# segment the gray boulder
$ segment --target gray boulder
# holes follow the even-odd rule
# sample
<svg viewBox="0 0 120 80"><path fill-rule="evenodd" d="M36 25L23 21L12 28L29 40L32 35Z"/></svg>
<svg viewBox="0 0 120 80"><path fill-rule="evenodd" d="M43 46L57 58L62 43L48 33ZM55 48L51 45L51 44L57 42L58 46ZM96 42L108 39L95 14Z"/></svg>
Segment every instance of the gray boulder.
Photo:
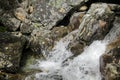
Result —
<svg viewBox="0 0 120 80"><path fill-rule="evenodd" d="M39 0L35 0L33 3L34 9L33 13L30 15L32 20L33 21L41 23L45 28L46 26L46 29L50 29L54 26L55 26L58 21L62 20L71 9L76 6L78 6L79 9L80 6L77 5L81 5L82 6L83 3L89 1L87 0L41 0L43 1ZM72 12L68 15L70 15L74 13L74 11L71 11ZM69 20L70 19L66 20L69 21Z"/></svg>

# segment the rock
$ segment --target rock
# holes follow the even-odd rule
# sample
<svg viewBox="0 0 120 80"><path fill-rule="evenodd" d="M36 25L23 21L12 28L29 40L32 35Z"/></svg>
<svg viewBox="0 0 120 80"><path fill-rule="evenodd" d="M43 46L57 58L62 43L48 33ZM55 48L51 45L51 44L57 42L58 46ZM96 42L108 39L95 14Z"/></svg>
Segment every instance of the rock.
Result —
<svg viewBox="0 0 120 80"><path fill-rule="evenodd" d="M15 18L12 13L13 12L8 12L10 13L3 13L5 14L1 15L0 20L2 24L6 27L8 31L15 31L19 28L20 24L20 21Z"/></svg>
<svg viewBox="0 0 120 80"><path fill-rule="evenodd" d="M85 45L81 44L82 43L79 43L72 45L70 49L71 51L74 55L75 56L77 56L81 54L84 50Z"/></svg>
<svg viewBox="0 0 120 80"><path fill-rule="evenodd" d="M23 73L30 74L28 73L35 72L41 72L40 68L37 66L38 60L40 61L45 60L45 56L44 58L43 54L36 54L36 53L32 51L27 49L28 50L24 50L23 53L20 64L20 71Z"/></svg>
<svg viewBox="0 0 120 80"><path fill-rule="evenodd" d="M83 5L83 2L87 2L89 0L74 0L76 1L68 0L56 0L58 1L54 0L41 0L43 1L39 0L36 0L32 3L36 4L32 6L34 6L34 10L32 14L31 13L31 17L32 21L36 21L37 23L37 21L44 25L45 27L46 25L46 29L50 29L57 24L57 22L63 19L66 15L73 7L74 6L80 7L77 5Z"/></svg>
<svg viewBox="0 0 120 80"><path fill-rule="evenodd" d="M14 9L18 7L20 3L19 4L19 0L14 0L8 1L10 0L3 0L5 1L0 1L0 8L1 8L5 10L10 10Z"/></svg>
<svg viewBox="0 0 120 80"><path fill-rule="evenodd" d="M31 45L30 46L32 50L33 51L39 53L41 53L41 50L50 51L51 51L51 50L53 47L56 41L60 40L60 38L61 38L68 34L69 32L69 31L68 27L60 26L62 27L57 27L53 28L50 32L50 30L46 30L38 28L34 30L33 31L31 34L31 40L30 38Z"/></svg>
<svg viewBox="0 0 120 80"><path fill-rule="evenodd" d="M29 14L31 14L34 10L33 6L29 6L28 11Z"/></svg>
<svg viewBox="0 0 120 80"><path fill-rule="evenodd" d="M34 25L27 23L21 23L20 28L20 32L25 34L29 34L36 28L35 25Z"/></svg>
<svg viewBox="0 0 120 80"><path fill-rule="evenodd" d="M107 33L111 29L112 25L112 21L114 20L114 15L112 11L110 9L107 4L103 3L95 3L97 4L92 4L90 8L87 13L87 15L86 13L82 19L81 25L79 27L79 36L78 34L80 42L81 40L87 42L87 43L91 43L92 41L98 39L96 40L103 39Z"/></svg>
<svg viewBox="0 0 120 80"><path fill-rule="evenodd" d="M13 74L2 72L0 72L0 80L17 80L15 79L20 80L24 80L25 79L25 75L21 74Z"/></svg>
<svg viewBox="0 0 120 80"><path fill-rule="evenodd" d="M113 23L113 27L105 37L104 40L109 40L109 42L110 42L117 38L118 36L119 38L120 32L120 17L118 16L116 16L114 22Z"/></svg>
<svg viewBox="0 0 120 80"><path fill-rule="evenodd" d="M9 72L13 73L18 71L19 66L22 53L22 51L24 47L23 47L25 43L25 39L23 38L21 33L13 32L15 33L0 33L0 37L1 35L0 40L0 46L1 44L0 49L0 70L7 72Z"/></svg>
<svg viewBox="0 0 120 80"><path fill-rule="evenodd" d="M79 28L80 25L83 17L85 14L86 13L81 12L83 13L79 12L81 13L74 13L70 19L69 27L71 30L71 31Z"/></svg>
<svg viewBox="0 0 120 80"><path fill-rule="evenodd" d="M84 16L84 13L81 14L82 13L75 14L79 16L79 15L82 15L82 17L80 16L80 19L81 20L76 21L77 23L74 23L74 22L74 19L73 21L71 16L71 20L70 22L72 25L76 27L76 26L80 28L79 29L78 34L76 34L76 39L74 39L74 40L70 42L69 46L74 55L79 55L83 50L85 46L89 45L92 41L97 40L103 39L107 33L108 33L112 26L112 21L114 20L114 16L112 11L109 8L107 4L103 3L99 4L99 3L95 4L92 4L90 8L86 14ZM75 24L73 25L73 24L73 23ZM105 15L107 16L104 16Z"/></svg>
<svg viewBox="0 0 120 80"><path fill-rule="evenodd" d="M79 10L80 11L86 11L88 7L86 6L81 6Z"/></svg>
<svg viewBox="0 0 120 80"><path fill-rule="evenodd" d="M0 32L6 32L7 31L6 27L5 27L2 25L0 25Z"/></svg>
<svg viewBox="0 0 120 80"><path fill-rule="evenodd" d="M120 51L120 37L118 38L114 41L109 44L108 44L105 54L102 55L100 59L100 69L103 79L104 80L119 80L120 78L120 53L119 55Z"/></svg>
<svg viewBox="0 0 120 80"><path fill-rule="evenodd" d="M27 14L24 9L20 7L21 8L17 8L14 12L15 17L21 21L23 21L24 22L26 18Z"/></svg>
<svg viewBox="0 0 120 80"><path fill-rule="evenodd" d="M108 6L109 6L111 10L116 11L120 11L120 5L116 4L108 4Z"/></svg>
<svg viewBox="0 0 120 80"><path fill-rule="evenodd" d="M70 31L68 28L69 27L62 26L60 27L56 27L51 30L51 35L52 35L54 40L57 41L61 40L59 39L67 35Z"/></svg>

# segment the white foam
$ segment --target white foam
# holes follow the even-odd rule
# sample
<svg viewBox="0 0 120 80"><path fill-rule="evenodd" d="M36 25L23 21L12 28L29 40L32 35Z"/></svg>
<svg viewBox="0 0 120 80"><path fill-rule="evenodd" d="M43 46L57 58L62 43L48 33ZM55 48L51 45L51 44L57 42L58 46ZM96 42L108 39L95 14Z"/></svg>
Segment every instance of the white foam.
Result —
<svg viewBox="0 0 120 80"><path fill-rule="evenodd" d="M99 70L99 57L105 52L106 44L106 43L100 41L96 41L92 43L89 47L85 48L85 50L82 54L77 57L72 60L74 61L69 62L70 64L62 69L61 72L62 75L64 79L62 80L101 80L101 76Z"/></svg>
<svg viewBox="0 0 120 80"><path fill-rule="evenodd" d="M99 70L99 57L104 53L106 48L107 42L99 41L95 41L89 46L85 48L83 53L80 55L74 58L74 59L67 62L67 65L63 66L62 65L64 60L71 56L72 56L70 51L66 48L69 42L67 41L61 41L59 42L58 42L56 46L55 46L53 51L50 53L53 55L48 56L46 61L38 61L37 67L41 69L43 72L35 74L34 77L35 77L34 80L101 80L101 76Z"/></svg>

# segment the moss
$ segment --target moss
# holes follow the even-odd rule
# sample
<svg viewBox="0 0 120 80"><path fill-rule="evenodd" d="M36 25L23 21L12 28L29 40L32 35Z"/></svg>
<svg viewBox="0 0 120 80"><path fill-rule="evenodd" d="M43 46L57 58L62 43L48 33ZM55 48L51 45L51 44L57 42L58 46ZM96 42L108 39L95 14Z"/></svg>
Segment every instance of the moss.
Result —
<svg viewBox="0 0 120 80"><path fill-rule="evenodd" d="M0 26L0 32L4 32L8 29L6 27L2 26Z"/></svg>
<svg viewBox="0 0 120 80"><path fill-rule="evenodd" d="M35 28L40 27L40 24L36 23L34 23L34 27L37 27Z"/></svg>

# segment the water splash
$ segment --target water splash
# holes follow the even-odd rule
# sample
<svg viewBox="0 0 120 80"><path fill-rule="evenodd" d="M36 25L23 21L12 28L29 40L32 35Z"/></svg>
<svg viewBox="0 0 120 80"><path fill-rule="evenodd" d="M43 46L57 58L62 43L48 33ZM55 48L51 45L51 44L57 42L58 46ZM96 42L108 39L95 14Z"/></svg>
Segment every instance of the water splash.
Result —
<svg viewBox="0 0 120 80"><path fill-rule="evenodd" d="M99 70L99 57L104 53L106 48L107 42L103 41L95 41L89 46L85 48L83 53L80 55L76 57L72 60L70 60L66 61L67 65L66 63L66 66L64 62L64 67L63 64L64 60L65 60L71 56L72 56L72 54L67 48L67 47L69 43L72 39L72 37L71 39L69 34L69 39L64 38L57 43L53 50L53 51L50 52L51 55L47 56L47 60L45 61L38 61L38 64L34 65L35 66L36 66L44 72L34 74L33 77L34 75L34 80L101 80L101 76ZM26 80L30 80L30 76L26 78Z"/></svg>
<svg viewBox="0 0 120 80"><path fill-rule="evenodd" d="M69 65L63 68L60 73L62 74L63 78L63 80L101 80L101 78L99 70L99 57L104 53L106 46L107 43L100 41L94 41L90 46L85 48L84 52L80 55L72 60L72 61L69 62Z"/></svg>

